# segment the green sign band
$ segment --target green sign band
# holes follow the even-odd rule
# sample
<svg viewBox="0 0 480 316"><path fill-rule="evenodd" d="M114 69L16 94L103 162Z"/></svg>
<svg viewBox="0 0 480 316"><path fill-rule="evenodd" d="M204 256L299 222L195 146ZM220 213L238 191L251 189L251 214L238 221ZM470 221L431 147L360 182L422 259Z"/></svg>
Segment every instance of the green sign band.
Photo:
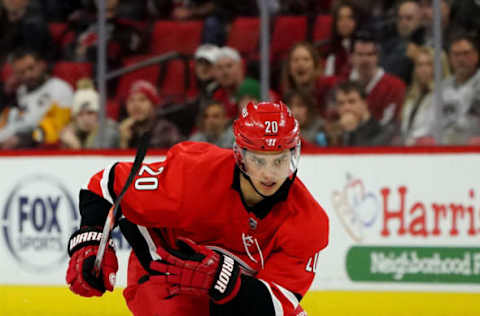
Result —
<svg viewBox="0 0 480 316"><path fill-rule="evenodd" d="M346 259L346 269L350 279L353 281L376 282L408 282L431 283L480 283L480 248L434 247L377 247L355 246L349 249Z"/></svg>

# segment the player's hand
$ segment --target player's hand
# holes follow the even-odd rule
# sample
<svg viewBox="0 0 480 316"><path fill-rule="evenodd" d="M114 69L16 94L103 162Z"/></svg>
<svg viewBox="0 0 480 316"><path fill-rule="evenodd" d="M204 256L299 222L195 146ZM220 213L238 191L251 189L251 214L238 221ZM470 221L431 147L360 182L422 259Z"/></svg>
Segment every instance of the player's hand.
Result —
<svg viewBox="0 0 480 316"><path fill-rule="evenodd" d="M155 276L155 278L163 278L170 286L169 293L172 295L180 294L195 295L209 295L216 303L221 304L228 302L236 296L240 288L241 280L240 265L233 259L225 255L217 253L210 249L204 246L198 245L189 239L183 238L179 238L176 243L180 250L169 250L159 247L156 252L161 256L162 260L152 262L150 268L154 271L162 275Z"/></svg>
<svg viewBox="0 0 480 316"><path fill-rule="evenodd" d="M110 239L102 262L101 271L98 278L94 274L94 263L102 234L101 229L94 227L84 227L74 233L70 238L68 246L68 252L71 257L67 271L66 278L66 282L70 285L70 289L77 294L85 297L98 296L102 296L106 290L113 291L116 273L118 269L118 263L112 240Z"/></svg>

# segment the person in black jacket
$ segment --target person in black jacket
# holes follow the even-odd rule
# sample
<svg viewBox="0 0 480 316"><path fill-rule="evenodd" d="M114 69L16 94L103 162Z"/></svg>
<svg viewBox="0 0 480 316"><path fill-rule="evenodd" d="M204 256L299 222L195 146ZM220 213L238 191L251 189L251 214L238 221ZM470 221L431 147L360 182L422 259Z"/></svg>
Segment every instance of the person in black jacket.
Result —
<svg viewBox="0 0 480 316"><path fill-rule="evenodd" d="M49 59L53 58L52 42L47 23L42 14L41 9L36 2L25 0L20 1L2 1L2 5L0 8L0 47L2 48L0 54L0 63L4 62L10 53L14 51L17 47L22 47L36 51L43 56L45 56Z"/></svg>
<svg viewBox="0 0 480 316"><path fill-rule="evenodd" d="M368 107L365 91L359 83L352 81L347 81L338 85L335 95L336 104L339 115L338 124L342 131L342 138L340 143L344 146L379 146L390 145L392 139L395 131L395 125L388 125L382 126L371 114Z"/></svg>

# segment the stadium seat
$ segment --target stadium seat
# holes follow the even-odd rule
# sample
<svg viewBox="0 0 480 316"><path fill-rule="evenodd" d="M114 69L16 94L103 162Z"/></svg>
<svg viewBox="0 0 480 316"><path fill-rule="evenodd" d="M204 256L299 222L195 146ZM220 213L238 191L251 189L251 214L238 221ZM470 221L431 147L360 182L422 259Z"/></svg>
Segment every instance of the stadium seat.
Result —
<svg viewBox="0 0 480 316"><path fill-rule="evenodd" d="M155 86L157 86L159 76L160 72L160 65L157 64L139 69L126 74L120 77L117 86L117 94L116 92L117 101L122 102L127 95L131 85L138 80L145 80L150 82ZM147 55L139 55L127 58L123 62L123 66L129 66L152 57L153 56Z"/></svg>
<svg viewBox="0 0 480 316"><path fill-rule="evenodd" d="M118 121L120 114L121 104L114 99L107 99L106 114L107 117L112 119L116 121Z"/></svg>
<svg viewBox="0 0 480 316"><path fill-rule="evenodd" d="M239 17L234 20L231 26L231 28L228 35L227 46L235 48L245 57L249 56L256 52L258 48L259 37L260 33L260 20L255 17Z"/></svg>
<svg viewBox="0 0 480 316"><path fill-rule="evenodd" d="M194 75L192 72L193 68L192 65L193 61L181 59L174 59L169 61L165 66L166 68L159 86L159 92L162 99L180 102L184 100L189 92L191 93L191 88L194 84Z"/></svg>
<svg viewBox="0 0 480 316"><path fill-rule="evenodd" d="M313 30L313 43L324 43L328 41L330 39L332 23L332 17L329 15L318 15L315 20Z"/></svg>
<svg viewBox="0 0 480 316"><path fill-rule="evenodd" d="M59 61L53 66L52 73L53 75L62 79L69 83L74 90L76 88L76 84L79 79L86 78L92 78L93 73L92 64L88 62L79 62L63 61Z"/></svg>
<svg viewBox="0 0 480 316"><path fill-rule="evenodd" d="M307 27L307 20L306 16L279 16L275 19L271 41L271 53L274 60L283 59L286 55L289 49L295 44L306 39Z"/></svg>
<svg viewBox="0 0 480 316"><path fill-rule="evenodd" d="M183 54L193 55L197 47L200 45L203 28L203 21L176 21L163 20L154 22L151 44L151 53L156 55L165 53L171 51L176 51Z"/></svg>
<svg viewBox="0 0 480 316"><path fill-rule="evenodd" d="M64 36L67 32L67 27L68 27L66 23L54 22L48 24L50 34L53 40L54 44L58 47L62 46Z"/></svg>
<svg viewBox="0 0 480 316"><path fill-rule="evenodd" d="M2 82L6 82L10 77L13 73L13 69L11 64L6 62L2 65L0 77Z"/></svg>

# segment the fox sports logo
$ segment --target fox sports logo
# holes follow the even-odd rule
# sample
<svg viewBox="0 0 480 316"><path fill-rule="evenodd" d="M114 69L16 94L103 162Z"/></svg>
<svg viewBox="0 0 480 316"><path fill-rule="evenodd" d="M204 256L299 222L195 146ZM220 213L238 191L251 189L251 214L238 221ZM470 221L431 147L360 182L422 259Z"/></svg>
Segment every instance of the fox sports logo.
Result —
<svg viewBox="0 0 480 316"><path fill-rule="evenodd" d="M68 190L60 181L48 175L33 175L20 180L14 187L5 202L2 219L2 235L7 248L10 254L24 269L34 272L44 272L55 269L66 260L67 256L65 243L77 225L78 216L74 202Z"/></svg>

